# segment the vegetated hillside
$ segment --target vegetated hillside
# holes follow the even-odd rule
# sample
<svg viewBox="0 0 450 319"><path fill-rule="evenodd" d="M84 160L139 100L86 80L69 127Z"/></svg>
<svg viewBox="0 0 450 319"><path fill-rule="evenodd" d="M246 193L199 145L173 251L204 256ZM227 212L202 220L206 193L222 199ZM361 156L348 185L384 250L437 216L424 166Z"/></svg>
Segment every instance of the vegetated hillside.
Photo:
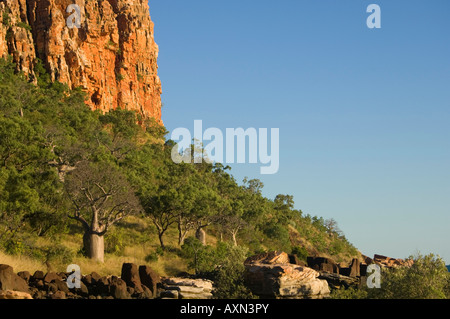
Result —
<svg viewBox="0 0 450 319"><path fill-rule="evenodd" d="M227 258L224 247L238 247L245 256L268 250L281 250L294 253L301 259L311 256L328 256L341 263L361 255L347 240L334 221L308 215L294 208L293 196L281 194L270 200L262 195L263 184L258 179L247 179L240 183L235 180L228 167L218 164L176 164L170 159L174 143L165 139L166 129L150 119L143 122L134 112L119 109L105 114L90 109L84 102L85 97L81 90L70 90L60 82L51 83L43 68L34 71L39 75L38 86L28 83L23 76L15 74L15 65L0 59L0 263L14 265L15 271L51 268L62 272L70 264L75 263L81 266L83 273L94 271L106 275L119 274L122 262L148 263L162 275L213 268L217 258Z"/></svg>

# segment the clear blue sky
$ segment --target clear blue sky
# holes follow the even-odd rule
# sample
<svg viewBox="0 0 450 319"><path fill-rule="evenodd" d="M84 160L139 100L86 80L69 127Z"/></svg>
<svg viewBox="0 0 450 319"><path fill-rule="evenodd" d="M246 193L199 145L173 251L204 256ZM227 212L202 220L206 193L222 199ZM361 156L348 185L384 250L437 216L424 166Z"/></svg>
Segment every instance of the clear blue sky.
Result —
<svg viewBox="0 0 450 319"><path fill-rule="evenodd" d="M233 173L240 182L245 176L261 179L265 183L264 194L272 199L278 193L294 195L296 207L305 213L335 219L349 240L363 253L372 257L374 253L403 258L419 251L423 254L437 253L450 265L450 38L450 1L334 0L309 1L291 0L266 1L150 0L150 13L155 25L155 38L160 47L159 72L163 87L163 120L169 132L178 127L193 129L193 120L202 119L204 127L233 128L280 128L280 169L277 175L259 175L259 165L233 165ZM382 29L368 29L366 7L374 2L381 7Z"/></svg>

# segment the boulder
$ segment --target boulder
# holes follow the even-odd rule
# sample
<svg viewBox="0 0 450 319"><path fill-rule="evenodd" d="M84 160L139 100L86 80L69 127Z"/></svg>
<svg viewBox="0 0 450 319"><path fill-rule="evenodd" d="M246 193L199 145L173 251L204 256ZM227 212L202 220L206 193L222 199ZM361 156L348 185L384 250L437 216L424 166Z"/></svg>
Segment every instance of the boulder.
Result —
<svg viewBox="0 0 450 319"><path fill-rule="evenodd" d="M5 265L1 264L3 265L0 265L0 290L8 290L24 292L28 293L29 291L29 287L26 281L14 273L13 269L11 266Z"/></svg>
<svg viewBox="0 0 450 319"><path fill-rule="evenodd" d="M96 272L92 272L90 276L91 276L91 279L94 284L98 282L100 279L101 281L102 276L101 276L97 273Z"/></svg>
<svg viewBox="0 0 450 319"><path fill-rule="evenodd" d="M290 255L289 256L289 263L292 264L303 266L307 266L307 263L304 261L299 259L297 255L296 254L292 254Z"/></svg>
<svg viewBox="0 0 450 319"><path fill-rule="evenodd" d="M107 277L103 276L96 280L94 284L89 287L88 286L90 295L91 294L98 295L109 295L111 290L110 288L111 280Z"/></svg>
<svg viewBox="0 0 450 319"><path fill-rule="evenodd" d="M161 281L161 279L159 275L151 268L148 266L144 265L139 267L139 274L140 280L142 284L150 289L154 297L157 293L157 286Z"/></svg>
<svg viewBox="0 0 450 319"><path fill-rule="evenodd" d="M110 282L110 295L114 297L116 299L130 299L131 297L129 293L128 294L127 286L125 281L115 276L112 276Z"/></svg>
<svg viewBox="0 0 450 319"><path fill-rule="evenodd" d="M162 279L162 289L160 293L160 298L183 299L211 299L213 296L212 292L213 288L213 282L209 280L203 279L192 279L186 278L173 277L169 278Z"/></svg>
<svg viewBox="0 0 450 319"><path fill-rule="evenodd" d="M66 293L62 291L58 291L54 293L49 295L50 299L67 299L66 297Z"/></svg>
<svg viewBox="0 0 450 319"><path fill-rule="evenodd" d="M339 269L339 273L340 275L349 277L351 272L351 268L349 267L340 267Z"/></svg>
<svg viewBox="0 0 450 319"><path fill-rule="evenodd" d="M46 292L52 294L52 293L56 293L58 290L58 285L54 282L50 282L52 283L45 283L44 286L45 284L44 288Z"/></svg>
<svg viewBox="0 0 450 319"><path fill-rule="evenodd" d="M143 292L136 295L138 296L135 296L139 299L151 299L153 298L153 294L151 290L147 286L143 285L142 284Z"/></svg>
<svg viewBox="0 0 450 319"><path fill-rule="evenodd" d="M58 291L61 291L67 294L71 291L69 289L67 283L67 282L60 279L56 279L54 283L56 284Z"/></svg>
<svg viewBox="0 0 450 319"><path fill-rule="evenodd" d="M43 279L44 283L50 283L54 282L59 279L60 280L61 278L54 272L48 272L44 277Z"/></svg>
<svg viewBox="0 0 450 319"><path fill-rule="evenodd" d="M80 284L80 288L73 288L72 290L78 295L85 297L89 295L89 291L86 285L81 281Z"/></svg>
<svg viewBox="0 0 450 319"><path fill-rule="evenodd" d="M313 269L291 264L273 264L253 263L246 265L245 280L247 286L254 294L263 298L310 299L319 299L329 297L330 292L327 281L319 279L319 273Z"/></svg>
<svg viewBox="0 0 450 319"><path fill-rule="evenodd" d="M284 252L276 251L271 251L273 252L268 252L259 254L248 258L247 259L244 263L245 265L258 263L263 264L288 264L290 263L290 259L288 254Z"/></svg>
<svg viewBox="0 0 450 319"><path fill-rule="evenodd" d="M327 281L330 288L333 289L337 289L353 287L355 288L360 286L360 280L357 278L346 276L339 274L332 273L326 272L320 272L320 274L319 278Z"/></svg>
<svg viewBox="0 0 450 319"><path fill-rule="evenodd" d="M331 259L323 257L307 257L307 265L308 267L320 272L324 271L332 273L339 273L339 268L337 264Z"/></svg>
<svg viewBox="0 0 450 319"><path fill-rule="evenodd" d="M37 271L33 274L32 278L34 281L43 280L45 275L43 271Z"/></svg>
<svg viewBox="0 0 450 319"><path fill-rule="evenodd" d="M127 285L128 286L134 289L133 293L135 293L139 294L144 292L144 290L142 287L138 268L136 264L130 263L124 263L122 267L121 278L121 279L125 281Z"/></svg>
<svg viewBox="0 0 450 319"><path fill-rule="evenodd" d="M22 271L17 274L17 275L23 279L28 283L29 283L31 276L31 274L27 271Z"/></svg>
<svg viewBox="0 0 450 319"><path fill-rule="evenodd" d="M160 298L163 299L179 299L179 295L177 290L164 290L160 292Z"/></svg>
<svg viewBox="0 0 450 319"><path fill-rule="evenodd" d="M413 260L409 260L397 259L381 255L375 254L373 260L373 262L383 267L393 268L400 267L411 267L413 263Z"/></svg>
<svg viewBox="0 0 450 319"><path fill-rule="evenodd" d="M350 266L350 277L360 277L360 266L361 264L359 260L355 258L354 258Z"/></svg>
<svg viewBox="0 0 450 319"><path fill-rule="evenodd" d="M364 263L361 263L360 268L360 276L362 277L367 275L367 269L368 265Z"/></svg>
<svg viewBox="0 0 450 319"><path fill-rule="evenodd" d="M3 299L33 299L31 295L29 293L18 291L7 290L5 291L0 291L0 300Z"/></svg>

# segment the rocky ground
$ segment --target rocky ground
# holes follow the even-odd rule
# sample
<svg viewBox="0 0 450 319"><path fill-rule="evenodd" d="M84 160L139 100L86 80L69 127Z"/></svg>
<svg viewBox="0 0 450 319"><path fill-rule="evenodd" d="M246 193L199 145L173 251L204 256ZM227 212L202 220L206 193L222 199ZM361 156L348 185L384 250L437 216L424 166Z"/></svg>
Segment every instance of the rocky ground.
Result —
<svg viewBox="0 0 450 319"><path fill-rule="evenodd" d="M22 271L16 274L11 266L5 265L0 265L0 299L157 299L213 299L214 284L212 281L198 278L162 278L148 266L144 265L139 266L129 263L123 263L121 277L113 276L101 276L95 272L81 277L78 288L70 289L67 283L68 279L73 277L71 273L61 273L36 271L33 275L26 271ZM291 299L317 299L328 298L333 289L353 287L360 287L366 283L366 276L367 266L373 262L383 267L410 267L412 262L379 255L375 255L373 259L365 257L364 262L354 258L350 266L345 266L334 263L331 259L319 257L309 257L306 262L301 261L294 255L289 255L283 252L268 252L248 258L245 262L245 282L254 295L264 298Z"/></svg>

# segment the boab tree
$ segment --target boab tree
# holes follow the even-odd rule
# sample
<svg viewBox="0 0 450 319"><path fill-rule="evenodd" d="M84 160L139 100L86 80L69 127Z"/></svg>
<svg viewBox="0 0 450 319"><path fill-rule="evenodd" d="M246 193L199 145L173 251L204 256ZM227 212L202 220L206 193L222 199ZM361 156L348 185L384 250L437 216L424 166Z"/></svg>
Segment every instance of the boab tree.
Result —
<svg viewBox="0 0 450 319"><path fill-rule="evenodd" d="M126 177L116 168L110 164L95 164L83 161L77 164L76 169L67 176L65 182L66 192L73 205L73 212L68 216L81 223L84 230L83 242L86 255L90 258L100 262L104 262L104 236L110 228L113 225L125 217L141 210L141 206L133 190Z"/></svg>

